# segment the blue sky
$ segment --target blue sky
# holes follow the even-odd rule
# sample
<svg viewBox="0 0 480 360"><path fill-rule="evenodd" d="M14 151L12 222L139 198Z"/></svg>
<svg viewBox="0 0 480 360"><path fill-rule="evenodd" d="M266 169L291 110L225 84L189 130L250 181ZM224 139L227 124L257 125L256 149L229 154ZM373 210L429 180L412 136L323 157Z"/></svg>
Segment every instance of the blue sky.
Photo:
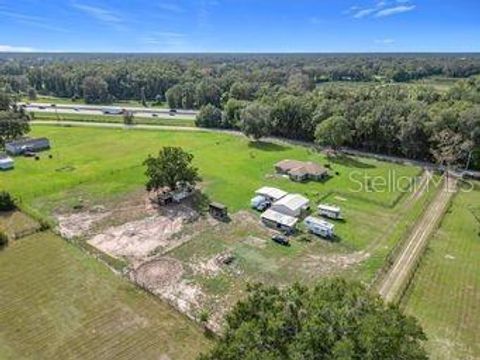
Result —
<svg viewBox="0 0 480 360"><path fill-rule="evenodd" d="M480 0L176 0L0 0L0 51L68 51L91 52L381 52L425 51L430 52L480 52Z"/></svg>

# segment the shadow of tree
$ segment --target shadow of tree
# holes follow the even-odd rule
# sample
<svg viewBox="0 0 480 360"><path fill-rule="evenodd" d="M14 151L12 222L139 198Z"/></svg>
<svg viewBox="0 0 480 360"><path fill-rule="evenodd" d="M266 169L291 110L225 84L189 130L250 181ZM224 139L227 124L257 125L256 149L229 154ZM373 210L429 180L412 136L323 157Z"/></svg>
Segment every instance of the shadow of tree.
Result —
<svg viewBox="0 0 480 360"><path fill-rule="evenodd" d="M328 157L328 161L334 164L340 165L348 167L361 168L367 169L368 168L375 168L376 166L361 161L353 157L345 155L336 155L338 156Z"/></svg>
<svg viewBox="0 0 480 360"><path fill-rule="evenodd" d="M284 151L288 149L287 147L279 144L269 142L259 141L250 141L248 145L249 148L251 148L262 151Z"/></svg>

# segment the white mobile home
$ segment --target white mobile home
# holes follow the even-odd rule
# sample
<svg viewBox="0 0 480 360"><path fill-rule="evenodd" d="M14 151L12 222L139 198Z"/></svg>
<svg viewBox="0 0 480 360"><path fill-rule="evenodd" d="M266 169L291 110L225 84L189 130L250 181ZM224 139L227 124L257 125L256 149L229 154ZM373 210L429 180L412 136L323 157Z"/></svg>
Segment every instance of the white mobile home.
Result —
<svg viewBox="0 0 480 360"><path fill-rule="evenodd" d="M269 187L262 187L255 192L256 195L261 196L268 200L272 202L278 201L279 200L287 195L287 192L284 191L277 188Z"/></svg>
<svg viewBox="0 0 480 360"><path fill-rule="evenodd" d="M304 211L308 210L310 201L308 199L298 194L289 194L279 200L272 205L271 209L280 213L294 217L300 217Z"/></svg>
<svg viewBox="0 0 480 360"><path fill-rule="evenodd" d="M323 216L333 219L342 219L342 215L341 210L339 207L333 205L325 204L320 204L318 207L318 213Z"/></svg>
<svg viewBox="0 0 480 360"><path fill-rule="evenodd" d="M6 156L2 157L0 155L0 170L9 170L14 168L14 160L11 158Z"/></svg>
<svg viewBox="0 0 480 360"><path fill-rule="evenodd" d="M306 225L310 232L323 237L326 238L332 238L334 235L334 225L323 220L310 216L304 220L304 224Z"/></svg>

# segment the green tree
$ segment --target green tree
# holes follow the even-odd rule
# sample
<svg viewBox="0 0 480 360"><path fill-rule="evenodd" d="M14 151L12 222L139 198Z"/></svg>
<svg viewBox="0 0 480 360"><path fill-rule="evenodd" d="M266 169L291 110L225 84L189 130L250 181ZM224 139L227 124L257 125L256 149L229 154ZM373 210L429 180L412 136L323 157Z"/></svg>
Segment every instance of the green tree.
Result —
<svg viewBox="0 0 480 360"><path fill-rule="evenodd" d="M28 99L32 101L36 100L37 98L37 92L35 88L31 87L28 90Z"/></svg>
<svg viewBox="0 0 480 360"><path fill-rule="evenodd" d="M179 147L163 147L159 152L158 157L149 156L144 162L147 168L146 171L147 180L146 187L148 191L157 190L163 187L168 187L172 190L176 190L180 186L188 184L194 186L196 182L201 180L198 174L198 169L192 165L193 155L185 151Z"/></svg>
<svg viewBox="0 0 480 360"><path fill-rule="evenodd" d="M231 360L235 359L276 360L354 359L377 360L395 360L399 359L418 360L428 359L423 346L426 336L415 318L403 315L397 306L386 306L378 296L371 293L362 284L341 279L324 279L311 289L297 284L283 290L273 286L255 285L248 289L249 295L247 299L238 303L226 317L227 325L225 332L208 354L200 356L200 360Z"/></svg>
<svg viewBox="0 0 480 360"><path fill-rule="evenodd" d="M97 104L106 103L109 99L108 84L101 77L95 76L87 76L83 81L83 92L84 98L86 103Z"/></svg>
<svg viewBox="0 0 480 360"><path fill-rule="evenodd" d="M214 128L218 128L222 127L222 111L213 105L209 104L202 107L196 117L195 124L200 127Z"/></svg>
<svg viewBox="0 0 480 360"><path fill-rule="evenodd" d="M240 127L242 131L246 136L251 137L256 141L263 137L270 135L270 116L271 110L269 107L255 102L250 104L244 109L240 112Z"/></svg>
<svg viewBox="0 0 480 360"><path fill-rule="evenodd" d="M24 112L23 108L19 108L14 104L14 100L12 96L4 92L0 92L0 148L4 146L5 142L15 139L24 135L30 131L29 118Z"/></svg>
<svg viewBox="0 0 480 360"><path fill-rule="evenodd" d="M340 116L333 116L317 125L315 133L315 139L318 144L324 146L329 146L337 150L340 146L344 145L351 140L351 130L348 121L344 117Z"/></svg>

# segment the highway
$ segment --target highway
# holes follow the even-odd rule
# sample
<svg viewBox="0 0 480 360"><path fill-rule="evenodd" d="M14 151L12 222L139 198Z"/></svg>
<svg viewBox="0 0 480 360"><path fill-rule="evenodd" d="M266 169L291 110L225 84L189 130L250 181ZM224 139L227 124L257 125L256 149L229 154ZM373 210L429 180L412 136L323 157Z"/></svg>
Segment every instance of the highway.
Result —
<svg viewBox="0 0 480 360"><path fill-rule="evenodd" d="M117 115L111 115L102 113L104 109L124 109L133 113L134 117L154 118L152 117L169 118L194 119L198 112L194 110L178 110L174 113L170 113L169 109L161 108L126 107L108 106L90 105L78 104L80 105L60 104L55 104L37 103L18 103L19 106L24 106L27 112L33 112L67 114L92 115L115 116L121 116L121 114Z"/></svg>

